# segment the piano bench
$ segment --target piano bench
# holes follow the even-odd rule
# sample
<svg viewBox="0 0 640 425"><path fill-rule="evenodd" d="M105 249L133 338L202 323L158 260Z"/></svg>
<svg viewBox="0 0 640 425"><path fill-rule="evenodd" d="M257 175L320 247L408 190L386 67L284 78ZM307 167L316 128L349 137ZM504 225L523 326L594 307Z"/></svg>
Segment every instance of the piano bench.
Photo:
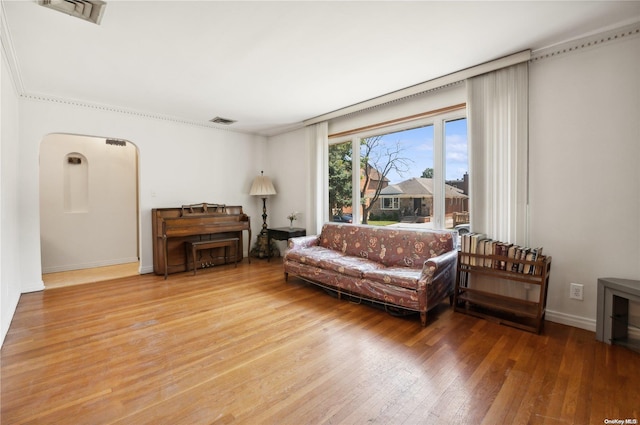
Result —
<svg viewBox="0 0 640 425"><path fill-rule="evenodd" d="M238 260L238 256L237 252L238 248L239 238L227 238L223 239L200 241L185 241L186 247L191 251L193 267L193 274L196 275L197 267L197 252L201 250L224 247L225 251L225 264L227 263L228 257L228 252L229 248L233 248L235 263L235 267L237 267Z"/></svg>

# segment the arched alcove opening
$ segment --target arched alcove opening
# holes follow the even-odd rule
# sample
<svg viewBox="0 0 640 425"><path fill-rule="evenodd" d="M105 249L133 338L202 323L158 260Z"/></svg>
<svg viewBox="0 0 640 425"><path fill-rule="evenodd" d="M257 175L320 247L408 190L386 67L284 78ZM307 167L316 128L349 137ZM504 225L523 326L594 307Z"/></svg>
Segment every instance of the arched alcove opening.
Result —
<svg viewBox="0 0 640 425"><path fill-rule="evenodd" d="M138 151L134 144L125 140L66 134L50 134L43 138L40 147L40 223L42 272L46 288L69 284L90 282L139 273Z"/></svg>

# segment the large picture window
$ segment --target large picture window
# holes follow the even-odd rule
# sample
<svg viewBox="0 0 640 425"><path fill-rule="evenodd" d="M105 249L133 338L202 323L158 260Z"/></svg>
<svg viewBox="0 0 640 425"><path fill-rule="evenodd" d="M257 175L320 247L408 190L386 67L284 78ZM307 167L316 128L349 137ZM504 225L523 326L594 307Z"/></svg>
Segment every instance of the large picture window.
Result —
<svg viewBox="0 0 640 425"><path fill-rule="evenodd" d="M344 221L345 214L355 223L390 225L401 223L405 226L440 228L468 227L469 217L469 177L467 131L467 121L463 110L393 126L386 127L330 140L329 153L329 197L330 217L334 217L335 221Z"/></svg>

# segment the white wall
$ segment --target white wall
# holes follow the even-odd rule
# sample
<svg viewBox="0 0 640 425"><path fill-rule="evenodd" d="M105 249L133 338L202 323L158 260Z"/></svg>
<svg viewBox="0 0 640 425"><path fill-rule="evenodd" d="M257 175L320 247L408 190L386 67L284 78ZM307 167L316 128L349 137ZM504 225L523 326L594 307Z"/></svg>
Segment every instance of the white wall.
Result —
<svg viewBox="0 0 640 425"><path fill-rule="evenodd" d="M640 280L640 118L640 36L532 62L530 68L530 221L531 245L540 246L553 257L546 319L594 331L595 327L597 278L610 276ZM304 130L297 131L269 138L268 163L273 164L272 173L277 184L278 196L269 201L269 223L273 226L287 226L286 215L294 210L310 213L300 208L309 194L305 184L309 162L304 159L309 155ZM571 281L584 284L584 301L569 300L568 295Z"/></svg>
<svg viewBox="0 0 640 425"><path fill-rule="evenodd" d="M313 211L308 211L309 181L308 171L311 167L308 150L309 146L306 130L304 128L268 138L268 144L267 163L270 164L269 174L273 181L278 194L267 200L268 217L267 221L270 227L289 227L287 216L292 212L299 212L298 218L294 223L294 227L306 228L307 232L311 232L308 222ZM287 243L283 241L277 243L282 253Z"/></svg>
<svg viewBox="0 0 640 425"><path fill-rule="evenodd" d="M640 278L640 37L628 38L532 62L530 68L530 115L531 239L533 245L543 245L546 253L553 256L547 307L547 319L595 331L597 284L598 277ZM569 286L571 282L584 284L584 301L569 300Z"/></svg>
<svg viewBox="0 0 640 425"><path fill-rule="evenodd" d="M248 194L251 181L255 174L263 165L266 138L137 115L64 103L56 103L25 98L20 100L20 161L18 185L22 215L18 229L24 242L21 274L23 278L22 292L42 289L40 259L39 198L38 159L40 143L45 135L52 133L69 133L129 140L139 148L139 181L141 249L141 272L152 272L151 209L157 207L173 207L196 202L213 202L243 206L252 219L252 228L259 227L258 212L255 202Z"/></svg>
<svg viewBox="0 0 640 425"><path fill-rule="evenodd" d="M47 273L134 262L138 262L137 163L137 153L135 145L126 141L124 145L106 144L106 139L64 134L50 134L45 137L40 146L40 223L42 263L43 273ZM66 160L69 156L77 158L82 162L74 165Z"/></svg>
<svg viewBox="0 0 640 425"><path fill-rule="evenodd" d="M19 177L19 170L18 163L19 155L18 142L19 138L18 123L18 96L12 81L5 58L4 52L2 51L0 87L1 104L0 109L0 145L0 181L1 185L0 196L0 326L0 344L4 341L14 312L20 297L22 277L20 272L19 263L21 256L21 240L18 225L21 215L18 202L19 195L17 184Z"/></svg>

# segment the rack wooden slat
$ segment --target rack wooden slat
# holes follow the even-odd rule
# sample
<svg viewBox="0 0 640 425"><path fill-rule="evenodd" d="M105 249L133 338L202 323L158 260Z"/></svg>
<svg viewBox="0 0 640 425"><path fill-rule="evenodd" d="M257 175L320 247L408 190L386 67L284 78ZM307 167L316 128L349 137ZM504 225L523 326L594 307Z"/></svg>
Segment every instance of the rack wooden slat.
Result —
<svg viewBox="0 0 640 425"><path fill-rule="evenodd" d="M459 252L458 256L457 275L454 296L454 307L456 311L495 321L507 325L533 332L540 333L543 327L546 304L548 283L552 258L548 255L536 261L507 258L503 256L475 254ZM539 286L538 296L536 300L527 300L474 287L471 281L473 275L487 279L494 279L509 283L518 282L526 284ZM494 265L502 261L532 269L532 274L500 269L482 265L490 263Z"/></svg>

